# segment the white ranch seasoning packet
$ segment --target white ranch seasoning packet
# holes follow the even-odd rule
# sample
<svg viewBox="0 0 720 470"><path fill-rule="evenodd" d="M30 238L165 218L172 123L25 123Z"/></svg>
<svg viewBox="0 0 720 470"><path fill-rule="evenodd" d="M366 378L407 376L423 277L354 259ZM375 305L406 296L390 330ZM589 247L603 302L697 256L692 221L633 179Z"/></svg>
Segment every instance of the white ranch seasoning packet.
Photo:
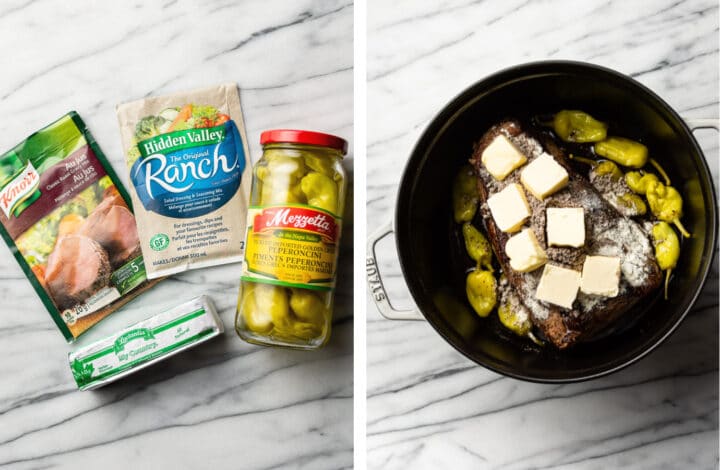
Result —
<svg viewBox="0 0 720 470"><path fill-rule="evenodd" d="M217 336L224 332L224 327L210 299L205 296L200 296L179 306L135 324L112 335L68 354L69 365L79 390L92 390L113 382Z"/></svg>
<svg viewBox="0 0 720 470"><path fill-rule="evenodd" d="M242 256L252 171L237 86L233 82L196 90L146 98L119 105L117 110L122 142L129 174L132 198L147 276L152 279L193 269L241 261Z"/></svg>

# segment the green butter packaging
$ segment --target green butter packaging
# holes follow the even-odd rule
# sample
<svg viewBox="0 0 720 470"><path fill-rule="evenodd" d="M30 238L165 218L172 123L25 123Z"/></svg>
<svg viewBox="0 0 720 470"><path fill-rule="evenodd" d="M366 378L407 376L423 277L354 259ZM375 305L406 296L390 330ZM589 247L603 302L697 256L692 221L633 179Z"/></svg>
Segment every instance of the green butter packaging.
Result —
<svg viewBox="0 0 720 470"><path fill-rule="evenodd" d="M112 335L69 354L68 359L73 376L80 390L89 390L101 387L154 364L178 353L202 343L223 333L223 324L209 298L204 295L131 326Z"/></svg>

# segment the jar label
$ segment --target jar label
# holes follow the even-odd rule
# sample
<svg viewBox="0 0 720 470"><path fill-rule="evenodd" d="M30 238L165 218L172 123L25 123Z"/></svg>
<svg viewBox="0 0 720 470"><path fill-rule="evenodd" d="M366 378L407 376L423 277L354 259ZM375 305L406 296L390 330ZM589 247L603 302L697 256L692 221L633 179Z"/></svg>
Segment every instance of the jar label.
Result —
<svg viewBox="0 0 720 470"><path fill-rule="evenodd" d="M248 211L246 246L243 268L242 280L320 290L329 290L334 287L339 238L341 229L341 220L329 212L310 206L295 204L255 207L250 207Z"/></svg>

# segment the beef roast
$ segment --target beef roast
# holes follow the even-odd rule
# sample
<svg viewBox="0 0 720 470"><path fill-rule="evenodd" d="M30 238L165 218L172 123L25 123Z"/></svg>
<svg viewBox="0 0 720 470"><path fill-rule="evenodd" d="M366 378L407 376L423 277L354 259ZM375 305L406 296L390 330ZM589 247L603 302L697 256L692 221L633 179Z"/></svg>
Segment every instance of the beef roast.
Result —
<svg viewBox="0 0 720 470"><path fill-rule="evenodd" d="M135 219L122 198L117 192L110 192L106 191L104 200L90 213L80 229L78 234L86 236L96 241L107 251L111 266L117 268L132 258L140 255L139 241Z"/></svg>
<svg viewBox="0 0 720 470"><path fill-rule="evenodd" d="M471 161L478 175L478 184L481 202L480 211L495 253L509 282L529 311L532 322L552 344L561 349L591 338L614 322L634 305L661 285L662 274L655 260L653 249L647 234L636 222L622 215L604 199L592 185L570 165L563 151L551 140L539 135L534 135L517 120L506 120L494 126L476 143ZM572 309L566 309L536 299L535 293L543 268L527 273L512 270L504 248L510 235L498 229L486 203L488 197L511 183L520 183L520 168L501 181L495 180L480 161L483 151L500 134L505 135L525 154L529 163L543 153L548 153L569 172L569 182L567 187L541 201L528 194L527 198L532 210L531 218L526 223L530 225L547 255L550 263L581 271L586 255L615 256L621 258L621 277L619 294L615 297L595 296L579 292ZM545 211L546 207L582 207L585 211L585 245L580 248L546 246Z"/></svg>
<svg viewBox="0 0 720 470"><path fill-rule="evenodd" d="M79 235L70 235L59 239L53 251L49 256L45 273L45 280L49 291L59 310L64 310L83 302L93 294L109 284L112 271L107 254L100 244L90 238Z"/></svg>

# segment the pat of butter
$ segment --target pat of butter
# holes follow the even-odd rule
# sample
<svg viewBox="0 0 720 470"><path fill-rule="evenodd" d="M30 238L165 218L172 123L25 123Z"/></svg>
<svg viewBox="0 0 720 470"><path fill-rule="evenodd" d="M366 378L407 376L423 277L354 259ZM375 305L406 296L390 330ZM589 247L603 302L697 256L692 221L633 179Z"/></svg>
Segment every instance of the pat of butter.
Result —
<svg viewBox="0 0 720 470"><path fill-rule="evenodd" d="M527 219L531 214L530 207L525 196L524 191L520 185L516 183L512 183L499 192L489 197L487 203L494 219L499 229L504 232L515 232L519 230Z"/></svg>
<svg viewBox="0 0 720 470"><path fill-rule="evenodd" d="M526 163L527 159L525 155L504 135L500 134L487 147L482 154L481 160L488 171L495 179L502 181L517 168Z"/></svg>
<svg viewBox="0 0 720 470"><path fill-rule="evenodd" d="M585 293L610 297L618 296L621 267L620 258L616 257L598 256L587 256L584 262L580 290Z"/></svg>
<svg viewBox="0 0 720 470"><path fill-rule="evenodd" d="M527 190L538 199L542 200L566 186L569 180L569 176L566 170L559 164L555 160L550 154L543 153L524 168L521 173L521 181Z"/></svg>
<svg viewBox="0 0 720 470"><path fill-rule="evenodd" d="M71 371L80 390L91 390L115 381L137 371L224 333L223 325L208 297L201 296L179 306L135 324L110 336L83 347L68 355Z"/></svg>
<svg viewBox="0 0 720 470"><path fill-rule="evenodd" d="M505 251L510 260L510 265L515 271L522 272L530 272L538 268L547 262L547 257L545 252L538 242L534 232L531 228L527 228L510 238L505 245Z"/></svg>
<svg viewBox="0 0 720 470"><path fill-rule="evenodd" d="M581 272L550 264L546 264L537 288L535 295L537 299L547 302L569 309L571 309L577 295L581 280Z"/></svg>
<svg viewBox="0 0 720 470"><path fill-rule="evenodd" d="M584 208L546 208L546 227L547 241L549 246L556 246L583 247L585 240Z"/></svg>

